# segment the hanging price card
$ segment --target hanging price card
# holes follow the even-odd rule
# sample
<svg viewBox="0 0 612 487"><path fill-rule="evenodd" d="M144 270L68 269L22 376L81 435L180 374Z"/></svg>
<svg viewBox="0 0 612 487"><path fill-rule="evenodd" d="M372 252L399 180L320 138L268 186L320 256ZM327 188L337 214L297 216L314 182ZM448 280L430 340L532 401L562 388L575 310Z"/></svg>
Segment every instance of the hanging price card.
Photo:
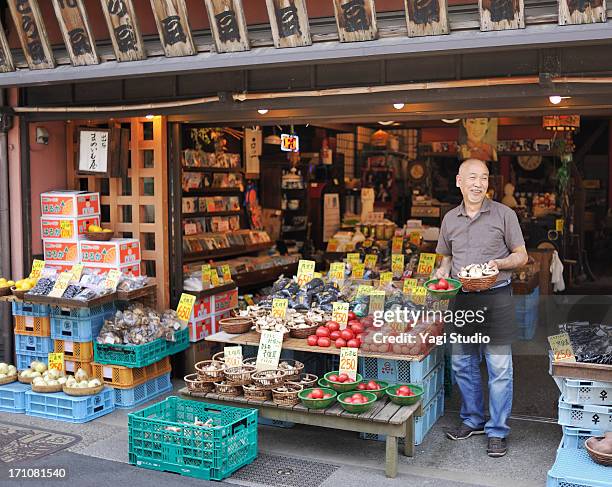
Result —
<svg viewBox="0 0 612 487"><path fill-rule="evenodd" d="M421 286L417 286L417 287L413 289L412 296L412 300L415 304L424 305L426 300L427 290L425 287Z"/></svg>
<svg viewBox="0 0 612 487"><path fill-rule="evenodd" d="M62 272L59 276L54 285L51 291L48 295L50 297L57 298L61 298L63 295L73 277L71 272Z"/></svg>
<svg viewBox="0 0 612 487"><path fill-rule="evenodd" d="M218 272L216 268L211 268L210 272L211 286L213 287L217 287L220 285Z"/></svg>
<svg viewBox="0 0 612 487"><path fill-rule="evenodd" d="M204 264L201 268L201 273L202 287L205 289L209 287L211 282L211 266L208 264Z"/></svg>
<svg viewBox="0 0 612 487"><path fill-rule="evenodd" d="M374 269L376 265L378 257L378 255L374 254L367 254L365 257L365 267L368 269Z"/></svg>
<svg viewBox="0 0 612 487"><path fill-rule="evenodd" d="M45 262L41 260L35 259L34 258L32 265L31 272L29 276L30 278L34 278L37 279L41 277L41 274L45 266Z"/></svg>
<svg viewBox="0 0 612 487"><path fill-rule="evenodd" d="M267 330L262 330L256 362L256 371L273 370L278 367L283 341L283 333Z"/></svg>
<svg viewBox="0 0 612 487"><path fill-rule="evenodd" d="M330 280L337 282L341 282L344 280L345 270L345 265L342 261L341 263L331 263L330 267L329 276Z"/></svg>
<svg viewBox="0 0 612 487"><path fill-rule="evenodd" d="M575 355L568 333L563 333L547 337L553 352L553 360L563 362L576 362Z"/></svg>
<svg viewBox="0 0 612 487"><path fill-rule="evenodd" d="M428 253L421 253L419 260L417 273L423 275L430 275L433 271L435 264L436 258L436 254Z"/></svg>
<svg viewBox="0 0 612 487"><path fill-rule="evenodd" d="M297 278L299 287L309 282L313 279L315 268L315 262L310 260L300 260L298 266Z"/></svg>
<svg viewBox="0 0 612 487"><path fill-rule="evenodd" d="M369 315L377 311L384 311L385 299L385 292L381 290L375 290L370 293L369 310Z"/></svg>
<svg viewBox="0 0 612 487"><path fill-rule="evenodd" d="M72 273L73 279L75 281L80 281L82 273L84 266L83 264L74 264L70 272Z"/></svg>
<svg viewBox="0 0 612 487"><path fill-rule="evenodd" d="M224 351L223 360L226 368L233 367L237 367L242 366L242 346L232 346L230 347L224 347Z"/></svg>
<svg viewBox="0 0 612 487"><path fill-rule="evenodd" d="M346 328L348 321L349 303L335 302L333 304L332 317L332 321L339 323L341 329Z"/></svg>
<svg viewBox="0 0 612 487"><path fill-rule="evenodd" d="M411 294L413 291L418 285L418 280L414 278L409 278L404 280L403 287L403 293L406 294Z"/></svg>
<svg viewBox="0 0 612 487"><path fill-rule="evenodd" d="M418 232L410 232L409 237L409 242L414 245L419 246L421 242L421 234Z"/></svg>
<svg viewBox="0 0 612 487"><path fill-rule="evenodd" d="M365 264L360 263L358 264L353 265L351 277L353 279L363 279L365 271Z"/></svg>
<svg viewBox="0 0 612 487"><path fill-rule="evenodd" d="M113 269L108 272L106 279L104 283L104 289L111 289L115 292L122 274L120 270Z"/></svg>
<svg viewBox="0 0 612 487"><path fill-rule="evenodd" d="M225 282L228 282L232 280L231 275L230 265L222 265L221 268L222 275Z"/></svg>
<svg viewBox="0 0 612 487"><path fill-rule="evenodd" d="M186 324L189 320L191 316L196 297L193 295L185 293L182 293L176 310L178 319L182 322Z"/></svg>
<svg viewBox="0 0 612 487"><path fill-rule="evenodd" d="M348 375L349 379L354 382L357 376L358 352L357 348L342 347L340 350L339 373L340 374L344 373Z"/></svg>
<svg viewBox="0 0 612 487"><path fill-rule="evenodd" d="M369 295L373 290L373 286L369 285L359 285L358 287L357 294L358 296L363 295Z"/></svg>
<svg viewBox="0 0 612 487"><path fill-rule="evenodd" d="M564 230L564 219L556 219L555 224L555 228L557 232L561 232L561 234Z"/></svg>
<svg viewBox="0 0 612 487"><path fill-rule="evenodd" d="M401 254L403 250L403 237L399 236L398 237L394 237L392 241L392 254Z"/></svg>
<svg viewBox="0 0 612 487"><path fill-rule="evenodd" d="M277 318L284 319L286 316L286 312L288 304L288 300L286 299L274 298L272 302L272 306L271 315L273 318Z"/></svg>
<svg viewBox="0 0 612 487"><path fill-rule="evenodd" d="M385 272L380 274L379 286L382 287L392 282L393 277L393 273L391 272Z"/></svg>
<svg viewBox="0 0 612 487"><path fill-rule="evenodd" d="M48 368L58 370L64 372L64 355L63 351L58 353L48 353Z"/></svg>
<svg viewBox="0 0 612 487"><path fill-rule="evenodd" d="M392 272L394 276L395 277L399 278L403 275L404 269L404 255L402 254L393 254L392 257Z"/></svg>
<svg viewBox="0 0 612 487"><path fill-rule="evenodd" d="M358 264L361 262L360 255L359 253L348 253L347 256L347 262L353 266L356 264Z"/></svg>

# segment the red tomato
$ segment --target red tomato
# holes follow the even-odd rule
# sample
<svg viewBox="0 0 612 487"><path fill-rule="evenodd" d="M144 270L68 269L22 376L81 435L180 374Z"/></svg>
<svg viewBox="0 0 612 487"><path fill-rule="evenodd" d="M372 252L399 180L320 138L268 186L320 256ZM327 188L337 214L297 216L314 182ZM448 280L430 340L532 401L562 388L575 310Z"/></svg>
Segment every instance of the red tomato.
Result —
<svg viewBox="0 0 612 487"><path fill-rule="evenodd" d="M360 334L364 332L364 328L362 324L359 322L353 322L352 325L350 321L349 323L349 326L351 330L355 335Z"/></svg>
<svg viewBox="0 0 612 487"><path fill-rule="evenodd" d="M371 380L367 383L367 389L370 390L376 390L380 388L380 387L375 381Z"/></svg>
<svg viewBox="0 0 612 487"><path fill-rule="evenodd" d="M321 347L325 348L330 347L331 343L331 340L327 337L319 337L317 343L318 346Z"/></svg>
<svg viewBox="0 0 612 487"><path fill-rule="evenodd" d="M367 385L363 383L360 383L357 388L359 390L365 390L367 389Z"/></svg>
<svg viewBox="0 0 612 487"><path fill-rule="evenodd" d="M349 321L358 319L355 313L351 311L349 311L348 315L348 319Z"/></svg>
<svg viewBox="0 0 612 487"><path fill-rule="evenodd" d="M351 404L353 403L353 399L350 397L348 397L342 400L345 402Z"/></svg>
<svg viewBox="0 0 612 487"><path fill-rule="evenodd" d="M332 397L332 395L328 393L325 393L323 397L323 399L327 399Z"/></svg>
<svg viewBox="0 0 612 487"><path fill-rule="evenodd" d="M356 339L360 341L362 343L363 343L365 336L365 334L363 333L359 333L356 335Z"/></svg>
<svg viewBox="0 0 612 487"><path fill-rule="evenodd" d="M349 376L345 373L340 373L338 379L342 382L350 381L349 380Z"/></svg>
<svg viewBox="0 0 612 487"><path fill-rule="evenodd" d="M335 342L335 347L339 349L347 346L347 342L342 338L338 338Z"/></svg>
<svg viewBox="0 0 612 487"><path fill-rule="evenodd" d="M339 377L335 374L333 374L329 376L327 380L331 382L337 382L338 378Z"/></svg>
<svg viewBox="0 0 612 487"><path fill-rule="evenodd" d="M334 340L334 341L340 338L341 336L340 331L336 330L330 333L330 339Z"/></svg>
<svg viewBox="0 0 612 487"><path fill-rule="evenodd" d="M318 389L313 389L310 394L311 394L313 399L322 399L324 395L323 391L322 390L317 388Z"/></svg>
<svg viewBox="0 0 612 487"><path fill-rule="evenodd" d="M355 339L351 339L346 342L346 346L352 348L359 348L360 343L359 342L359 341Z"/></svg>
<svg viewBox="0 0 612 487"><path fill-rule="evenodd" d="M403 385L399 387L398 391L408 393L406 392L411 392L411 390L408 386L404 385Z"/></svg>
<svg viewBox="0 0 612 487"><path fill-rule="evenodd" d="M449 283L446 279L442 278L437 282L438 289L441 290L448 290L449 288Z"/></svg>
<svg viewBox="0 0 612 487"><path fill-rule="evenodd" d="M354 337L354 333L349 329L345 329L341 331L341 338L342 338L347 341L353 339Z"/></svg>
<svg viewBox="0 0 612 487"><path fill-rule="evenodd" d="M321 326L317 328L316 332L315 332L317 337L329 337L330 335L330 330L327 328L323 326Z"/></svg>
<svg viewBox="0 0 612 487"><path fill-rule="evenodd" d="M313 399L312 394L313 393L308 393L306 397L309 399Z"/></svg>
<svg viewBox="0 0 612 487"><path fill-rule="evenodd" d="M340 329L340 325L336 322L331 320L327 322L325 326L331 331L337 331Z"/></svg>
<svg viewBox="0 0 612 487"><path fill-rule="evenodd" d="M428 288L431 290L438 290L438 286L434 283L432 283L428 285Z"/></svg>
<svg viewBox="0 0 612 487"><path fill-rule="evenodd" d="M317 345L318 337L315 335L311 335L307 338L307 342L309 346L315 346Z"/></svg>

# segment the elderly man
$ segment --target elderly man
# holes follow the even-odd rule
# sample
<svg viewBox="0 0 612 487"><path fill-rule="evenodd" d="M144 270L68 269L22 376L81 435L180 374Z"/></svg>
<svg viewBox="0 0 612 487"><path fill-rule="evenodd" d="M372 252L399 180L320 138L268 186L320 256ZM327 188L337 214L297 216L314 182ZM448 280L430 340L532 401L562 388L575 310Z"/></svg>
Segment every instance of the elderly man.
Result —
<svg viewBox="0 0 612 487"><path fill-rule="evenodd" d="M452 366L462 397L461 416L462 424L446 434L451 440L460 440L485 433L488 437L487 454L492 457L500 457L506 454L509 429L507 423L512 407L513 383L512 355L511 344L516 325L510 283L512 270L525 264L528 258L523 237L516 214L513 210L502 204L489 200L486 196L489 179L489 172L486 163L477 159L467 159L461 165L455 182L463 194L463 203L446 214L443 220L436 252L444 256L436 277L457 276L461 268L470 264L486 263L499 270L497 282L488 290L480 292L460 292L455 299L455 312L462 310L480 310L485 322L454 329L464 335L476 335L476 331L489 338L490 342L462 344L452 347ZM480 368L482 354L486 359L489 381L489 411L490 419L486 422Z"/></svg>

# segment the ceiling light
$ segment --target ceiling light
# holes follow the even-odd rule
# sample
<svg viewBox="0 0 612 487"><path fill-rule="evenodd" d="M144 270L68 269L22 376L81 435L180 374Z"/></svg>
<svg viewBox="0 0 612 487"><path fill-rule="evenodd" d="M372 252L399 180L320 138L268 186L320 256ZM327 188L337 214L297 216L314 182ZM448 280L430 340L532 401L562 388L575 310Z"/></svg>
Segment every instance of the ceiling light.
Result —
<svg viewBox="0 0 612 487"><path fill-rule="evenodd" d="M150 120L154 118L154 115L152 114L147 114L145 117L145 118Z"/></svg>
<svg viewBox="0 0 612 487"><path fill-rule="evenodd" d="M556 105L562 102L562 97L558 95L550 95L549 98L550 103Z"/></svg>
<svg viewBox="0 0 612 487"><path fill-rule="evenodd" d="M405 106L405 104L403 103L394 103L393 106L395 109L400 110L404 108Z"/></svg>
<svg viewBox="0 0 612 487"><path fill-rule="evenodd" d="M392 125L396 122L392 121L380 121L378 122L380 125L387 126Z"/></svg>
<svg viewBox="0 0 612 487"><path fill-rule="evenodd" d="M457 123L460 119L458 118L454 119L441 119L444 123L451 124Z"/></svg>
<svg viewBox="0 0 612 487"><path fill-rule="evenodd" d="M259 114L264 115L268 113L269 111L268 109L262 108L257 110Z"/></svg>

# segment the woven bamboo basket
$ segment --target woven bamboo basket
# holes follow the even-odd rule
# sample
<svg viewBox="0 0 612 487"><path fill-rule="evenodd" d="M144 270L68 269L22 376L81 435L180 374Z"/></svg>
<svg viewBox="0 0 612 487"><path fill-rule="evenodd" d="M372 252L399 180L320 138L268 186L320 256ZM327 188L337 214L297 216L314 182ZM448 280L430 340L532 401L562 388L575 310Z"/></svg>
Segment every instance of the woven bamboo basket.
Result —
<svg viewBox="0 0 612 487"><path fill-rule="evenodd" d="M11 294L11 288L7 286L3 286L5 287L0 287L0 296L6 296Z"/></svg>
<svg viewBox="0 0 612 487"><path fill-rule="evenodd" d="M304 388L300 385L293 385L285 384L272 390L273 402L280 406L293 406L299 403L301 399L297 396Z"/></svg>
<svg viewBox="0 0 612 487"><path fill-rule="evenodd" d="M0 379L0 385L4 385L17 381L19 375L15 374L14 375L8 376L4 378Z"/></svg>
<svg viewBox="0 0 612 487"><path fill-rule="evenodd" d="M243 361L243 365L254 366L256 365L257 358L255 357L251 357L247 358L244 358Z"/></svg>
<svg viewBox="0 0 612 487"><path fill-rule="evenodd" d="M247 385L252 383L252 374L256 372L256 367L248 365L243 365L243 366L227 368L225 370L225 378L227 382L231 384L240 386Z"/></svg>
<svg viewBox="0 0 612 487"><path fill-rule="evenodd" d="M296 378L286 381L286 384L297 385L301 385L305 389L316 387L318 379L318 376L313 374L303 373Z"/></svg>
<svg viewBox="0 0 612 487"><path fill-rule="evenodd" d="M33 392L44 393L50 393L61 392L63 388L62 384L55 385L51 385L39 386L32 384L32 390Z"/></svg>
<svg viewBox="0 0 612 487"><path fill-rule="evenodd" d="M85 232L85 237L87 240L94 241L109 241L113 238L114 234L114 232Z"/></svg>
<svg viewBox="0 0 612 487"><path fill-rule="evenodd" d="M251 318L245 317L231 317L227 318L221 319L219 323L222 331L231 334L241 334L249 332L253 326L254 322Z"/></svg>
<svg viewBox="0 0 612 487"><path fill-rule="evenodd" d="M461 283L464 290L470 292L483 291L488 289L496 283L499 272L492 275L484 277L476 278L470 278L458 277L458 279Z"/></svg>
<svg viewBox="0 0 612 487"><path fill-rule="evenodd" d="M606 466L612 466L612 454L607 454L595 451L590 447L589 442L593 437L585 440L585 447L589 455L593 461L601 465ZM596 438L601 438L600 436Z"/></svg>
<svg viewBox="0 0 612 487"><path fill-rule="evenodd" d="M68 387L64 385L62 389L65 394L72 396L85 396L98 394L100 392L104 389L104 384L94 387L80 388L74 388Z"/></svg>
<svg viewBox="0 0 612 487"><path fill-rule="evenodd" d="M287 372L277 369L273 370L267 370L254 373L252 376L253 383L257 385L262 388L273 389L281 385L285 381L286 373Z"/></svg>
<svg viewBox="0 0 612 487"><path fill-rule="evenodd" d="M214 389L214 382L209 382L203 381L199 379L197 374L189 374L184 377L184 380L189 391L194 394L204 394L212 392Z"/></svg>
<svg viewBox="0 0 612 487"><path fill-rule="evenodd" d="M215 361L224 363L224 351L221 351L214 354L213 353L212 360Z"/></svg>
<svg viewBox="0 0 612 487"><path fill-rule="evenodd" d="M241 386L237 386L232 384L229 384L225 382L215 382L214 384L215 388L215 392L219 395L231 397L236 397L241 395L242 390Z"/></svg>
<svg viewBox="0 0 612 487"><path fill-rule="evenodd" d="M25 295L28 291L19 291L14 287L9 288L11 289L12 294L18 298L23 300Z"/></svg>
<svg viewBox="0 0 612 487"><path fill-rule="evenodd" d="M198 376L200 380L205 381L211 382L212 381L217 382L221 381L224 377L224 371L225 367L223 363L218 361L212 360L205 360L195 364L195 368ZM215 370L206 370L205 368L212 365L216 367Z"/></svg>
<svg viewBox="0 0 612 487"><path fill-rule="evenodd" d="M283 341L289 338L290 334L290 330L287 330L287 331L283 333ZM256 330L255 331L260 334L263 332L259 326L256 326Z"/></svg>
<svg viewBox="0 0 612 487"><path fill-rule="evenodd" d="M290 332L290 336L293 338L301 339L305 339L309 336L314 334L319 325L313 325L307 328L291 328Z"/></svg>
<svg viewBox="0 0 612 487"><path fill-rule="evenodd" d="M296 360L288 359L281 359L279 365L279 369L282 370L286 373L284 379L286 381L290 381L298 378L304 369L304 364Z"/></svg>
<svg viewBox="0 0 612 487"><path fill-rule="evenodd" d="M22 376L20 373L18 376L18 381L21 383L27 384L31 384L34 378L32 377L22 377Z"/></svg>
<svg viewBox="0 0 612 487"><path fill-rule="evenodd" d="M247 400L262 401L272 400L272 391L269 389L261 388L253 383L248 385L242 385L243 389L244 395Z"/></svg>

